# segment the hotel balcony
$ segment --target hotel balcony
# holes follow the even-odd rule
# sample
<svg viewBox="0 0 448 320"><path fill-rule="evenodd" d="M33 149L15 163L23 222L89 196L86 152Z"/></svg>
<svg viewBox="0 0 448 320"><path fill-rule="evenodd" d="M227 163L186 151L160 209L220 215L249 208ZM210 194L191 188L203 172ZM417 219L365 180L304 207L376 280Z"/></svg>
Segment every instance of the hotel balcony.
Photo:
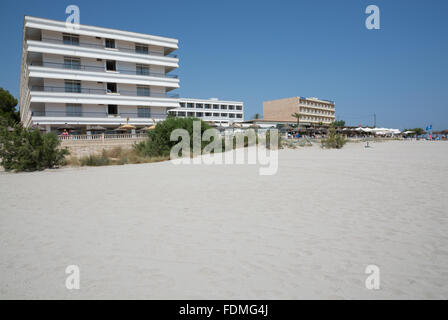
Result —
<svg viewBox="0 0 448 320"><path fill-rule="evenodd" d="M169 71L179 67L178 63L180 59L169 56L159 55L144 54L129 50L106 48L104 46L91 44L81 44L77 45L71 44L65 44L63 40L51 39L43 38L42 41L31 40L27 40L27 52L47 53L68 56L85 57L98 59L122 61L154 65L158 65L167 67Z"/></svg>
<svg viewBox="0 0 448 320"><path fill-rule="evenodd" d="M138 91L119 90L115 93L105 89L95 89L78 87L74 88L34 85L30 87L31 103L64 103L87 104L107 104L122 105L145 106L168 107L174 108L179 107L179 100L177 94L172 94L153 92L147 92L143 95L139 95Z"/></svg>
<svg viewBox="0 0 448 320"><path fill-rule="evenodd" d="M177 75L154 72L148 70L144 71L117 69L113 71L107 70L103 67L83 64L72 64L48 62L34 61L27 67L28 77L37 78L65 79L100 82L107 82L131 84L166 87L169 89L174 89L179 88L179 80Z"/></svg>
<svg viewBox="0 0 448 320"><path fill-rule="evenodd" d="M153 124L153 119L159 120L164 119L168 116L166 112L142 110L142 112L126 111L127 107L122 107L125 111L110 115L104 107L104 111L84 111L84 110L75 112L71 111L55 111L51 110L37 111L32 111L32 120L34 124L45 125L60 125L64 124L77 125L93 125L116 126L126 123L128 117L130 124L143 126ZM84 109L90 109L87 105Z"/></svg>

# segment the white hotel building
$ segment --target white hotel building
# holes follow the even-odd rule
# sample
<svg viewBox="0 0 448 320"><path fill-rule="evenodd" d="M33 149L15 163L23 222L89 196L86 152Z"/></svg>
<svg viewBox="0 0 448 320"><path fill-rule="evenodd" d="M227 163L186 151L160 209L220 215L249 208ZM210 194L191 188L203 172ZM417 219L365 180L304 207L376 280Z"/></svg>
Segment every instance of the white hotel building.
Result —
<svg viewBox="0 0 448 320"><path fill-rule="evenodd" d="M178 117L195 117L206 121L225 126L235 122L240 122L244 121L244 109L243 102L237 101L223 101L216 98L206 99L198 99L180 98L180 106L181 107L169 110L169 113Z"/></svg>
<svg viewBox="0 0 448 320"><path fill-rule="evenodd" d="M170 38L84 25L77 29L67 28L65 22L25 16L23 35L23 46L20 91L20 111L22 124L27 127L37 124L51 132L64 125L72 126L80 133L85 133L93 126L100 126L112 130L125 123L128 117L130 123L138 128L152 124L154 119L158 120L166 118L169 109L180 108L179 98L170 92L179 87L179 79L170 73L178 67L179 59L171 53L178 48L178 40Z"/></svg>

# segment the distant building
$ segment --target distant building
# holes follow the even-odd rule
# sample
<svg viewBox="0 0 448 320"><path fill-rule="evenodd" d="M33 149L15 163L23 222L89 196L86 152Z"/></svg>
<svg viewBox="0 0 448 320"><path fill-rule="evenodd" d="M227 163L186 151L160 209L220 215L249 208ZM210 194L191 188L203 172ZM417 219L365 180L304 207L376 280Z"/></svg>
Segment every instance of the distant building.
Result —
<svg viewBox="0 0 448 320"><path fill-rule="evenodd" d="M263 102L263 120L268 121L291 122L297 123L297 118L291 115L298 113L300 116L300 124L306 125L307 124L331 124L335 119L335 105L333 101L320 99L313 97L309 98L301 97L291 97L282 99L267 101Z"/></svg>
<svg viewBox="0 0 448 320"><path fill-rule="evenodd" d="M223 101L215 98L207 99L180 98L180 108L170 109L169 113L178 117L195 117L205 121L212 121L218 124L225 125L235 122L242 122L244 119L244 109L243 102L237 101Z"/></svg>

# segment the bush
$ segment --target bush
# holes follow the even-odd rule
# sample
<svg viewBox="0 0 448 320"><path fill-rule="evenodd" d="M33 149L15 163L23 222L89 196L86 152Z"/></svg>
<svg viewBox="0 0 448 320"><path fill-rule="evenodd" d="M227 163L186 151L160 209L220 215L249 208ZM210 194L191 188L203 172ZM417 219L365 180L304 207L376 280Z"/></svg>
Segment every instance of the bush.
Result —
<svg viewBox="0 0 448 320"><path fill-rule="evenodd" d="M0 153L1 165L8 171L12 170L17 171L29 171L42 170L46 168L51 168L65 164L65 156L70 153L65 149L59 149L60 141L55 133L41 134L38 129L29 129L23 128L20 124L16 124L11 132L6 126L0 126Z"/></svg>
<svg viewBox="0 0 448 320"><path fill-rule="evenodd" d="M135 150L138 155L148 157L166 157L170 155L171 148L179 142L177 141L170 141L170 136L173 130L178 129L184 129L188 131L190 138L190 148L193 149L193 121L201 121L201 138L204 131L210 128L208 124L196 118L174 118L170 117L162 122L158 122L154 130L148 131L148 140L147 140L135 145ZM210 142L201 141L201 150Z"/></svg>
<svg viewBox="0 0 448 320"><path fill-rule="evenodd" d="M338 134L334 128L330 128L330 130L327 139L322 139L322 147L339 149L343 147L347 141L342 135Z"/></svg>
<svg viewBox="0 0 448 320"><path fill-rule="evenodd" d="M108 156L107 155L105 150L104 149L101 155L88 155L90 156L82 157L79 161L81 166L105 166L110 164L110 160Z"/></svg>

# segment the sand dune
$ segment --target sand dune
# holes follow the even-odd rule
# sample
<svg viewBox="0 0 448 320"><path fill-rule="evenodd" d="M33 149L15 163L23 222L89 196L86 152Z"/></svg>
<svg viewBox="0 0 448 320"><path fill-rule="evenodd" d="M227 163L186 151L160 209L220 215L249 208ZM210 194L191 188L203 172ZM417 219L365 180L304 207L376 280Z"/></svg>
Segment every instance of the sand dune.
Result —
<svg viewBox="0 0 448 320"><path fill-rule="evenodd" d="M239 299L294 299L299 298L374 299L407 298L448 299L448 142L397 142L375 143L371 149L365 149L362 144L348 144L343 150L322 150L318 147L279 151L279 172L273 176L260 176L256 165L210 166L204 165L176 166L168 162L161 163L92 168L71 168L32 173L0 173L0 298L58 298ZM79 265L81 273L81 289L69 291L65 287L65 267L72 264ZM367 290L364 283L367 276L364 271L369 263L380 266L381 290Z"/></svg>

